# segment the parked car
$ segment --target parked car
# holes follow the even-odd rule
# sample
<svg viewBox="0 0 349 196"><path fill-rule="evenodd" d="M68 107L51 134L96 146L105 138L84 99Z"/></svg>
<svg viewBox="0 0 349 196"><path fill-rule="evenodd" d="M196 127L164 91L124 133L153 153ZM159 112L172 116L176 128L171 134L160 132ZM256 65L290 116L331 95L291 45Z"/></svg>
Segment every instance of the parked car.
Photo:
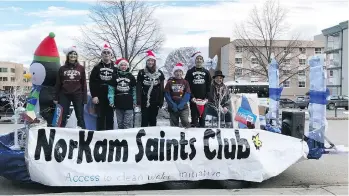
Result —
<svg viewBox="0 0 349 196"><path fill-rule="evenodd" d="M283 108L295 108L296 103L292 100L287 98L280 98L279 103L280 107Z"/></svg>
<svg viewBox="0 0 349 196"><path fill-rule="evenodd" d="M297 108L304 109L308 107L309 103L309 96L298 96L295 101L295 108Z"/></svg>
<svg viewBox="0 0 349 196"><path fill-rule="evenodd" d="M346 95L342 96L330 96L327 102L327 109L332 110L336 109L335 108L335 107L340 108L346 108L344 109L348 110L348 96Z"/></svg>

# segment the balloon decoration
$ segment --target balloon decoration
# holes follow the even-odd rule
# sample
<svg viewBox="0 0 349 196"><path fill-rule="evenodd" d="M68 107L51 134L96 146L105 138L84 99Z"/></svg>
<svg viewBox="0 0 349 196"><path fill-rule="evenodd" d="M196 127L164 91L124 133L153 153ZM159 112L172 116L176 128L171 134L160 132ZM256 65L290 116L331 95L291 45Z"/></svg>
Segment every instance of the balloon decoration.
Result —
<svg viewBox="0 0 349 196"><path fill-rule="evenodd" d="M34 58L30 66L29 73L24 76L26 79L31 78L32 84L32 90L29 96L27 105L26 112L27 119L33 120L36 119L35 108L39 104L40 115L48 122L48 126L50 126L52 122L53 116L53 112L55 108L53 101L55 95L55 91L54 87L56 82L56 76L60 67L60 61L59 54L54 37L55 39L55 34L51 32L39 45L36 50L34 54Z"/></svg>

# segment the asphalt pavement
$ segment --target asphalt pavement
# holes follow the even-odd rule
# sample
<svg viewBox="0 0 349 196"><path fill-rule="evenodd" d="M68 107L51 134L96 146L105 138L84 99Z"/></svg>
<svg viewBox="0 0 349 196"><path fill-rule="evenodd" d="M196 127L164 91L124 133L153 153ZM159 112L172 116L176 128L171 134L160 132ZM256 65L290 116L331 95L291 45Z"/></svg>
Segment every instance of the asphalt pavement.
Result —
<svg viewBox="0 0 349 196"><path fill-rule="evenodd" d="M103 191L104 194L117 194L113 191L125 191L117 193L131 194L135 195L140 194L153 194L157 193L168 194L205 194L209 193L216 194L220 193L225 194L266 194L270 195L295 193L299 195L310 194L317 194L324 195L334 193L334 195L348 195L348 156L342 155L325 155L319 160L308 160L297 163L289 168L280 175L260 183L253 183L229 181L201 181L198 183L191 183L187 184L179 183L172 184L168 183L149 184L140 186L130 186L90 187L48 187L40 185L28 185L12 182L0 177L0 194L8 194L12 195L25 194L62 193L69 192L74 192L78 193L96 191ZM328 120L329 126L327 135L330 140L336 144L340 144L348 146L348 120ZM21 125L5 124L0 124L0 134L8 132ZM244 190L233 191L242 187ZM156 191L144 192L146 190L158 190ZM313 192L308 191L313 190Z"/></svg>

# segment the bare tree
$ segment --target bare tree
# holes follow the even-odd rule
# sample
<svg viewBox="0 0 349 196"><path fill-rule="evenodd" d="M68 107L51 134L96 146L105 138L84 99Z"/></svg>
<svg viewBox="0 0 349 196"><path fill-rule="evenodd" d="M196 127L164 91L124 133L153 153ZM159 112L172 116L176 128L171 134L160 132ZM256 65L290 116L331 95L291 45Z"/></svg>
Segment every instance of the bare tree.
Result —
<svg viewBox="0 0 349 196"><path fill-rule="evenodd" d="M235 35L237 39L234 42L234 47L241 52L244 62L250 62L240 68L246 72L240 76L243 77L247 75L256 75L268 80L268 65L272 58L276 59L279 65L280 75L280 84L296 75L300 68L300 71L305 71L309 67L306 65L300 64L298 60L299 56L303 54L304 52L303 48L309 47L312 43L311 41L299 41L299 34L293 36L288 40L278 40L288 32L288 26L284 23L287 15L287 10L280 6L279 2L275 0L269 0L264 3L263 7L259 9L256 7L253 8L247 20L235 27ZM236 65L236 62L231 61L230 64Z"/></svg>
<svg viewBox="0 0 349 196"><path fill-rule="evenodd" d="M145 58L145 52L148 50L152 50L156 52L161 48L164 41L164 37L161 33L161 29L157 22L152 16L156 7L155 7L144 1L101 1L92 7L91 12L89 16L93 23L93 25L86 25L81 28L82 38L77 39L77 43L82 50L85 57L92 61L98 61L100 58L100 52L103 46L103 43L107 41L117 57L122 57L127 59L130 63L131 71Z"/></svg>
<svg viewBox="0 0 349 196"><path fill-rule="evenodd" d="M168 55L165 62L164 68L164 75L165 73L167 77L171 76L172 70L175 65L179 62L181 62L184 66L186 70L187 70L194 66L191 62L190 60L192 55L193 54L197 51L196 48L192 47L182 47L177 49L176 49L170 53Z"/></svg>

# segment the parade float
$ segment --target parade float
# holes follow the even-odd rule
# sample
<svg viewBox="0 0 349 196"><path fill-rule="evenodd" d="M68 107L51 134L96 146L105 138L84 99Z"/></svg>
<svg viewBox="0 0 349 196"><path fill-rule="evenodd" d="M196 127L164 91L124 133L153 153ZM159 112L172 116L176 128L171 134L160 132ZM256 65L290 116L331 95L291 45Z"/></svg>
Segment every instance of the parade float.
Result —
<svg viewBox="0 0 349 196"><path fill-rule="evenodd" d="M0 175L10 180L31 183L37 183L49 186L97 186L120 185L136 185L172 181L227 180L236 180L256 182L261 182L278 175L297 162L309 159L319 159L325 154L334 153L349 153L345 147L340 148L336 146L326 138L326 75L323 67L324 62L322 57L315 56L309 61L310 69L310 104L309 111L310 115L308 131L301 131L301 137L296 137L292 130L287 130L287 121L280 123L278 117L278 102L282 89L278 84L278 67L275 59L270 63L269 72L270 83L269 92L270 100L269 113L265 116L267 124L265 129L260 129L258 101L258 96L245 94L232 96L233 128L220 128L220 122L218 128L182 128L166 126L132 128L125 130L94 131L95 116L91 101L91 97L85 108L86 130L75 128L69 128L47 127L47 122L40 117L40 112L33 110L39 101L37 92L40 85L35 85L31 94L36 101L31 101L24 114L30 118L23 127L0 137ZM30 73L40 78L37 73L47 75L40 65L39 72ZM58 122L59 110L55 110L56 114L52 121ZM255 128L251 128L248 124L253 124Z"/></svg>

